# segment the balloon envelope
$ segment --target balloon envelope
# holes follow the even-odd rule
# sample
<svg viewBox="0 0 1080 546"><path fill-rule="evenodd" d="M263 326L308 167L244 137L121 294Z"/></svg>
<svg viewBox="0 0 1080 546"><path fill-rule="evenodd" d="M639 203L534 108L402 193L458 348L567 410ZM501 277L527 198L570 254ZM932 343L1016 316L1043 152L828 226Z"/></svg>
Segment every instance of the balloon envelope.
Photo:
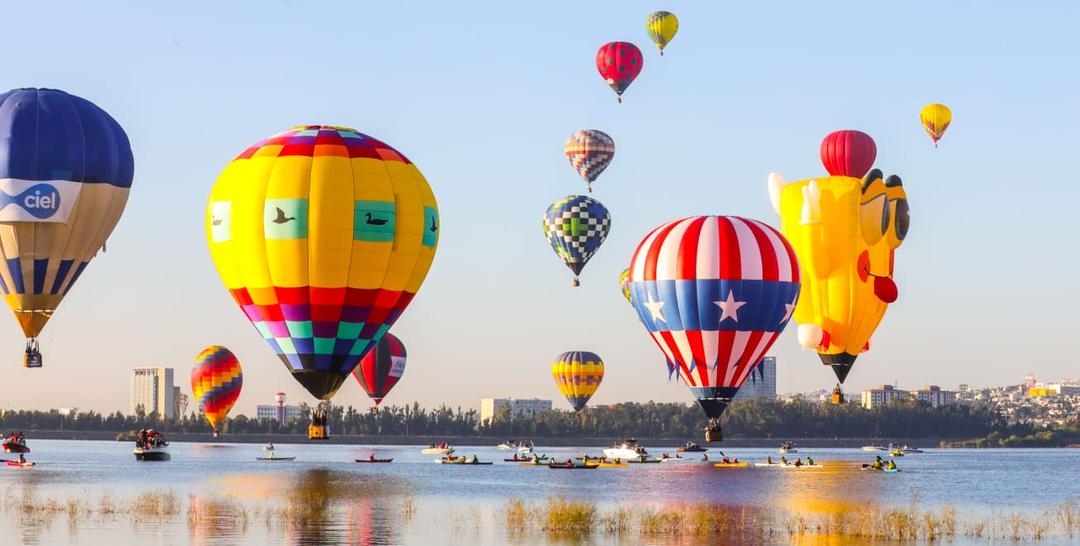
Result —
<svg viewBox="0 0 1080 546"><path fill-rule="evenodd" d="M570 351L560 355L552 367L552 374L556 384L560 391L570 403L575 412L580 412L597 390L604 376L604 365L599 356L594 353L586 351Z"/></svg>
<svg viewBox="0 0 1080 546"><path fill-rule="evenodd" d="M626 42L610 42L600 47L596 57L596 65L601 77L614 90L621 100L621 96L642 70L644 60L640 51L634 44Z"/></svg>
<svg viewBox="0 0 1080 546"><path fill-rule="evenodd" d="M678 20L674 14L666 11L657 11L652 13L647 17L646 24L646 30L650 38L658 47L662 56L665 48L674 37L678 30Z"/></svg>
<svg viewBox="0 0 1080 546"><path fill-rule="evenodd" d="M630 275L630 271L627 267L619 276L619 284L620 290L627 302L632 304L630 285L629 279Z"/></svg>
<svg viewBox="0 0 1080 546"><path fill-rule="evenodd" d="M233 353L224 347L215 345L205 348L195 359L195 364L191 373L191 384L193 395L215 433L219 430L219 425L225 418L239 397L242 388L243 378L240 363Z"/></svg>
<svg viewBox="0 0 1080 546"><path fill-rule="evenodd" d="M89 263L103 247L125 208L134 174L133 156L127 135L117 122L104 111L85 99L54 89L16 89L0 94L0 252L4 261L0 269L0 290L27 338L36 337Z"/></svg>
<svg viewBox="0 0 1080 546"><path fill-rule="evenodd" d="M798 300L800 272L794 249L776 229L758 221L732 216L696 216L669 222L653 230L637 246L630 264L630 285L633 304L651 337L691 391L710 420L710 431L717 428L720 415L785 327Z"/></svg>
<svg viewBox="0 0 1080 546"><path fill-rule="evenodd" d="M925 130L936 146L937 143L951 124L952 118L951 110L945 105L937 103L926 105L920 112L920 120Z"/></svg>
<svg viewBox="0 0 1080 546"><path fill-rule="evenodd" d="M344 127L311 125L293 128L249 147L225 168L211 191L206 213L208 243L215 265L229 292L294 377L316 398L329 400L364 355L379 341L414 298L432 263L441 226L434 194L417 167L397 150L372 137Z"/></svg>
<svg viewBox="0 0 1080 546"><path fill-rule="evenodd" d="M832 176L846 176L859 178L865 175L873 165L876 158L876 145L870 136L860 131L852 130L838 130L827 135L823 140L820 147L820 158L826 169Z"/></svg>
<svg viewBox="0 0 1080 546"><path fill-rule="evenodd" d="M354 377L363 389L377 406L402 377L405 369L407 355L405 347L399 338L388 332L380 340L373 349L366 353L352 373Z"/></svg>
<svg viewBox="0 0 1080 546"><path fill-rule="evenodd" d="M862 179L845 176L829 176L787 183L774 174L770 183L775 205L781 217L781 230L795 249L803 270L801 294L794 316L799 325L799 342L803 347L817 351L823 363L832 367L839 381L845 380L858 355L868 348L871 336L879 325L889 304L897 299L897 286L893 279L895 251L906 237L910 222L906 193L899 177L893 176L884 179L880 170L874 169Z"/></svg>
<svg viewBox="0 0 1080 546"><path fill-rule="evenodd" d="M564 148L565 154L572 166L586 182L588 191L591 191L591 184L608 166L612 161L615 151L615 145L613 139L602 131L590 129L577 131L568 138Z"/></svg>
<svg viewBox="0 0 1080 546"><path fill-rule="evenodd" d="M553 203L546 212L543 219L544 234L552 248L560 258L574 274L576 283L576 277L605 240L610 230L610 216L606 208L599 202L586 196L573 195Z"/></svg>

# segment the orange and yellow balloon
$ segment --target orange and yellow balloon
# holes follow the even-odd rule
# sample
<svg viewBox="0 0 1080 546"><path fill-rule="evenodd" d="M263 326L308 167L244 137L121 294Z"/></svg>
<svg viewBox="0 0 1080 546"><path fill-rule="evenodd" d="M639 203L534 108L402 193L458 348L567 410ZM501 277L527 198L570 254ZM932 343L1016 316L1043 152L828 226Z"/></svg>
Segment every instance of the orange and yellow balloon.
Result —
<svg viewBox="0 0 1080 546"><path fill-rule="evenodd" d="M920 120L924 129L931 138L936 148L939 139L940 140L951 123L952 119L951 111L945 104L934 103L926 106L920 111Z"/></svg>
<svg viewBox="0 0 1080 546"><path fill-rule="evenodd" d="M243 376L239 361L231 351L224 347L215 345L205 348L195 359L195 364L191 373L191 386L194 397L212 428L214 436L218 435L219 427L239 397L243 382Z"/></svg>
<svg viewBox="0 0 1080 546"><path fill-rule="evenodd" d="M552 367L552 373L556 384L560 392L569 401L575 412L580 412L597 390L604 376L604 365L599 356L594 353L586 351L571 351L561 354Z"/></svg>
<svg viewBox="0 0 1080 546"><path fill-rule="evenodd" d="M832 161L832 175L788 183L775 173L769 176L769 190L773 205L781 218L781 230L796 252L802 274L800 295L792 315L799 325L798 340L803 347L816 350L823 364L831 366L840 382L844 381L859 354L866 350L889 305L897 299L898 289L893 277L895 252L907 235L910 221L907 197L900 178L894 174L884 179L880 169L864 170L873 164L872 141L868 135L859 132L849 151L863 157L869 156L869 162ZM845 166L856 165L862 172L851 171ZM823 160L829 158L823 146Z"/></svg>

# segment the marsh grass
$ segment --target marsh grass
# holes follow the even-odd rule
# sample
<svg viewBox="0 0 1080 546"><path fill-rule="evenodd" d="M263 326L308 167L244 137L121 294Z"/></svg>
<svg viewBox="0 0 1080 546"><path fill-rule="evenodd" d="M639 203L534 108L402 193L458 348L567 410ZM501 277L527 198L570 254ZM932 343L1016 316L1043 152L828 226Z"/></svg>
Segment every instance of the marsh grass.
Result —
<svg viewBox="0 0 1080 546"><path fill-rule="evenodd" d="M1018 512L982 514L962 514L952 505L923 509L914 502L908 506L884 507L867 504L821 513L794 512L773 508L736 507L703 503L680 503L662 506L636 507L619 506L609 510L600 510L595 503L557 498L538 503L528 503L518 498L510 499L503 512L508 533L518 539L530 533L546 534L551 538L583 537L592 534L619 535L622 543L637 535L646 541L666 538L683 540L712 536L724 536L734 543L760 543L771 537L787 537L799 542L825 540L923 542L950 542L959 538L986 541L1034 542L1075 535L1080 524L1080 506L1077 501L1070 501L1036 515Z"/></svg>

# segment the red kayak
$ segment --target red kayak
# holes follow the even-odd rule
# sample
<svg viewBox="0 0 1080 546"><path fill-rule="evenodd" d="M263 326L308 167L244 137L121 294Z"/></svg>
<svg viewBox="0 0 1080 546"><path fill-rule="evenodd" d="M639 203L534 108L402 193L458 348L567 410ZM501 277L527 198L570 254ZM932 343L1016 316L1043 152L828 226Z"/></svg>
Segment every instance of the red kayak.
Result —
<svg viewBox="0 0 1080 546"><path fill-rule="evenodd" d="M37 464L34 462L21 462L14 460L6 460L5 463L7 466L20 467L32 467Z"/></svg>

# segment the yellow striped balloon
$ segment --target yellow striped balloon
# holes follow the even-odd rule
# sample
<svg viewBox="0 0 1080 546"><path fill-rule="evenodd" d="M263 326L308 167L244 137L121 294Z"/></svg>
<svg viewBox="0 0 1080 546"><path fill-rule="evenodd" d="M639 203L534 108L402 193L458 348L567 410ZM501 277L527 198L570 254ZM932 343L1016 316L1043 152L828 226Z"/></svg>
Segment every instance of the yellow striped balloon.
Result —
<svg viewBox="0 0 1080 546"><path fill-rule="evenodd" d="M952 118L951 110L947 106L937 103L926 105L920 112L920 120L924 128L933 141L936 148L938 141L944 134L951 122Z"/></svg>
<svg viewBox="0 0 1080 546"><path fill-rule="evenodd" d="M646 30L651 40L658 46L661 55L663 55L664 49L677 33L678 29L678 20L674 14L666 11L657 11L650 14L646 21Z"/></svg>
<svg viewBox="0 0 1080 546"><path fill-rule="evenodd" d="M594 353L585 351L572 351L563 353L553 365L552 372L556 384L560 391L572 405L575 412L580 412L599 387L604 375L604 365L599 356Z"/></svg>

